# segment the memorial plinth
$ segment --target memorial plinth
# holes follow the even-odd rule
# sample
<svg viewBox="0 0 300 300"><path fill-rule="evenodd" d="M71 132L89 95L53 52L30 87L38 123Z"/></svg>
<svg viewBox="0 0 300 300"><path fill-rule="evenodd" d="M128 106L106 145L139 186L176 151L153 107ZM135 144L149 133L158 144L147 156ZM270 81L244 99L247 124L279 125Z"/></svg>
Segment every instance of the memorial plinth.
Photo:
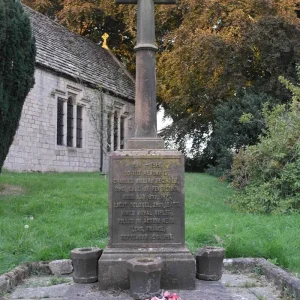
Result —
<svg viewBox="0 0 300 300"><path fill-rule="evenodd" d="M109 189L109 242L99 261L99 286L102 290L112 288L129 289L129 283L126 262L130 259L148 257L161 258L164 264L162 271L161 284L162 289L194 289L195 283L195 261L192 255L185 246L184 205L184 157L180 152L167 150L123 150L114 152L110 156Z"/></svg>
<svg viewBox="0 0 300 300"><path fill-rule="evenodd" d="M163 263L161 278L161 289L195 289L195 260L191 254L185 246L184 207L184 158L181 152L164 150L164 141L157 137L156 112L156 92L155 53L157 49L155 42L154 4L175 4L177 0L115 0L117 4L137 4L137 44L135 48L136 54L136 91L135 114L135 136L127 142L129 150L121 150L113 152L110 156L109 165L109 242L99 261L99 288L103 290L111 288L116 289L129 289L129 280L127 268L127 261L134 258L160 258Z"/></svg>

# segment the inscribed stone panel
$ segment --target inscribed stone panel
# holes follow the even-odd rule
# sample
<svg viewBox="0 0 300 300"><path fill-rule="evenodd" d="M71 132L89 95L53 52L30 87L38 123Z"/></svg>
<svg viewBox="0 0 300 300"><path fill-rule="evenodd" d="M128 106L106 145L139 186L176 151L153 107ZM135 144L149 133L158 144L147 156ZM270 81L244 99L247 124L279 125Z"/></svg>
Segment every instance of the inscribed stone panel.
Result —
<svg viewBox="0 0 300 300"><path fill-rule="evenodd" d="M183 178L184 172L182 155L132 155L134 151L130 151L131 155L123 156L125 155L118 156L116 151L110 158L110 246L115 247L151 247L180 246L184 245L184 185Z"/></svg>

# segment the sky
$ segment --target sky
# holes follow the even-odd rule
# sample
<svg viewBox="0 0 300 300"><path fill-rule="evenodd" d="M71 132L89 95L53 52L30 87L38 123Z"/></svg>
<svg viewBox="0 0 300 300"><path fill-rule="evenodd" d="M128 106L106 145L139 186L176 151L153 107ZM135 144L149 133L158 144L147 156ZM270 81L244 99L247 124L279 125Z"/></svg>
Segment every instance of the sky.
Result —
<svg viewBox="0 0 300 300"><path fill-rule="evenodd" d="M164 109L161 107L159 111L157 113L157 131L159 131L168 125L172 123L172 119L170 118L169 117L164 120L163 121L164 113Z"/></svg>

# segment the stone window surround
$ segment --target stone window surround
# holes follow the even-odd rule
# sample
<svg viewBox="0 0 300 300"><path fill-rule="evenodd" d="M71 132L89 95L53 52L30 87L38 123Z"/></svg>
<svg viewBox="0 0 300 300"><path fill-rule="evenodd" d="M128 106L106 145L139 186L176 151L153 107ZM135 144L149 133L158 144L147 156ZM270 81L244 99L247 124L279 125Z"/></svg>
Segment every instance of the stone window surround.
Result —
<svg viewBox="0 0 300 300"><path fill-rule="evenodd" d="M59 99L63 101L64 120L63 121L64 126L63 131L63 145L57 144L57 122L56 123L56 127L55 148L58 150L70 150L75 151L86 148L86 132L87 128L86 119L86 106L89 101L82 97L82 90L70 85L67 85L67 92L62 91L56 89L51 95L55 97L56 117L56 122L57 120L57 107ZM73 104L73 133L72 146L67 146L67 104L70 98ZM77 139L77 106L82 107L82 143L81 147L76 147Z"/></svg>
<svg viewBox="0 0 300 300"><path fill-rule="evenodd" d="M110 125L110 134L108 134L108 138L109 139L110 136L110 141L108 140L107 143L111 147L107 147L109 153L110 152L116 150L125 149L126 147L126 143L128 135L128 125L129 115L128 106L125 104L116 101L111 105L107 105L107 116L106 116L109 121L107 124L109 123ZM118 133L114 134L115 122L115 117L117 120L117 132ZM115 145L114 140L115 136L117 137L116 146L115 148L114 145ZM124 131L121 135L121 126L122 127ZM121 136L122 134L123 136L123 140L121 140ZM121 125L121 122L124 122L122 126Z"/></svg>

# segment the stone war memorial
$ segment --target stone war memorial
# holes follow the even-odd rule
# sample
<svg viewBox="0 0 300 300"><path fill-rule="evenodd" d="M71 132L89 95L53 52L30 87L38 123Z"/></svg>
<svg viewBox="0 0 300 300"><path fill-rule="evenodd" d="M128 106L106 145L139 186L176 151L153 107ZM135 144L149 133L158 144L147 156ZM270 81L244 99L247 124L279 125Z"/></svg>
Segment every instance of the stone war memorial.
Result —
<svg viewBox="0 0 300 300"><path fill-rule="evenodd" d="M154 4L176 4L176 0L116 0L116 4L137 4L137 43L135 47L136 55L136 93L135 134L133 138L129 140L127 149L113 152L110 156L109 163L109 242L98 262L98 278L100 290L112 289L129 289L127 262L135 258L146 258L161 259L163 264L161 272L161 289L195 289L195 260L185 245L184 186L184 155L177 151L165 150L163 140L157 137L155 61L155 53L157 49L155 43Z"/></svg>

